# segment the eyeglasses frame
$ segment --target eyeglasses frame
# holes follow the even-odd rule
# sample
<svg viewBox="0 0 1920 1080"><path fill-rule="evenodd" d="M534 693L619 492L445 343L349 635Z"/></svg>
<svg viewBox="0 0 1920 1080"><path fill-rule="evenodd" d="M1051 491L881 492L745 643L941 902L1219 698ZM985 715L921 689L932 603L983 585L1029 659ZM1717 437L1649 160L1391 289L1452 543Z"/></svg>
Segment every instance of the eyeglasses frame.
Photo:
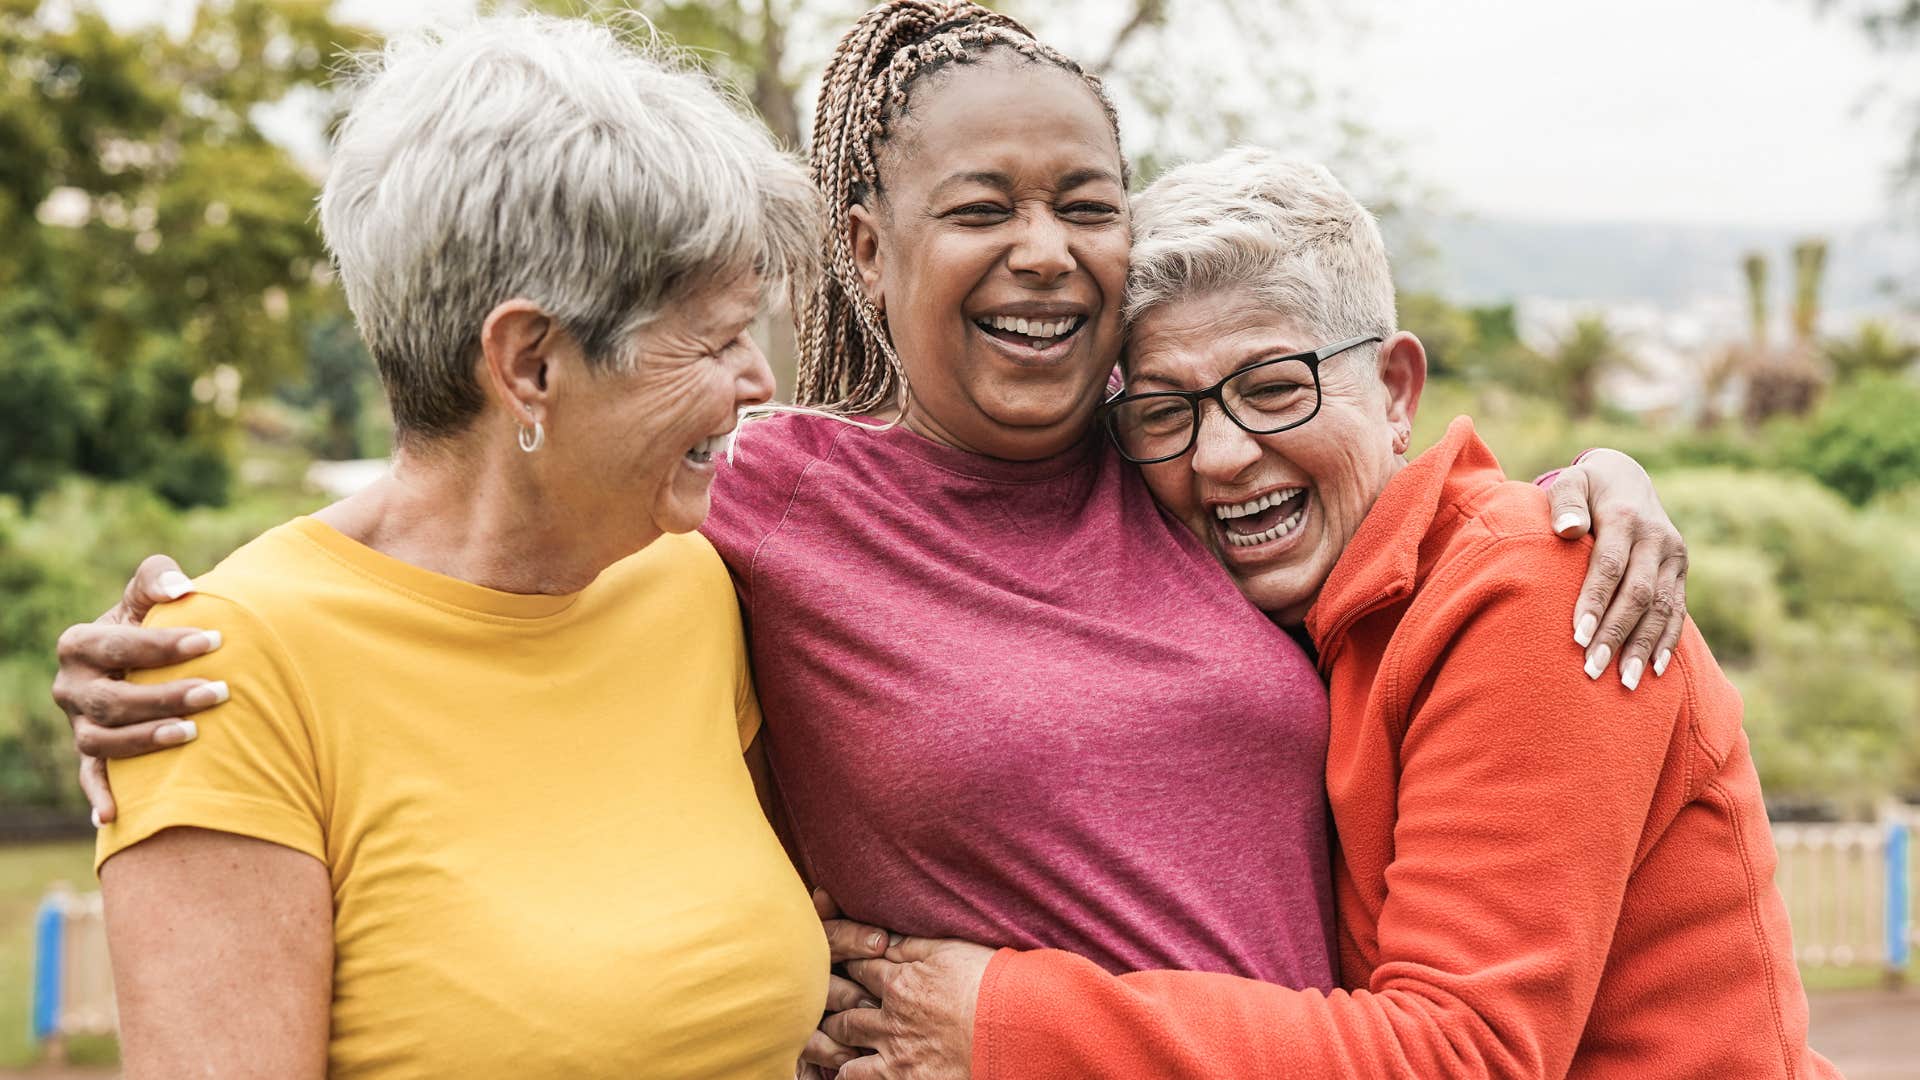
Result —
<svg viewBox="0 0 1920 1080"><path fill-rule="evenodd" d="M1101 404L1100 413L1109 434L1124 459L1139 465L1156 464L1176 459L1188 453L1197 441L1203 419L1201 404L1208 399L1214 401L1227 419L1247 433L1257 435L1277 434L1304 425L1317 416L1323 399L1319 365L1340 354L1363 345L1385 341L1383 335L1373 334L1351 338L1310 351L1270 358L1238 369L1207 388L1190 391L1175 390L1151 391L1130 395L1121 391ZM1314 409L1304 418L1270 430L1257 429L1242 421L1225 402L1222 390L1226 384L1252 371L1287 362L1305 362L1313 378L1316 397ZM1178 397L1188 402L1193 418L1187 441L1178 452L1149 459L1133 458L1127 451L1111 419L1120 405L1139 400Z"/></svg>

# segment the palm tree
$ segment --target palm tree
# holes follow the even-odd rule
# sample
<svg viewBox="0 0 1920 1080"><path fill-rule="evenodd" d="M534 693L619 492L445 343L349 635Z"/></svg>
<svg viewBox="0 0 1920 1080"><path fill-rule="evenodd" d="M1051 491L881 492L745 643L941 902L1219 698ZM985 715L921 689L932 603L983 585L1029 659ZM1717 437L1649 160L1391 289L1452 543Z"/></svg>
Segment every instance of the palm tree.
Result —
<svg viewBox="0 0 1920 1080"><path fill-rule="evenodd" d="M1902 338L1897 331L1884 321L1872 320L1862 324L1852 338L1832 340L1826 344L1824 352L1838 382L1846 382L1857 376L1870 373L1899 374L1911 368L1920 357L1920 343Z"/></svg>
<svg viewBox="0 0 1920 1080"><path fill-rule="evenodd" d="M1600 383L1610 371L1637 371L1640 366L1602 316L1588 315L1578 319L1550 355L1550 378L1554 389L1565 402L1571 419L1579 420L1591 417L1598 408Z"/></svg>

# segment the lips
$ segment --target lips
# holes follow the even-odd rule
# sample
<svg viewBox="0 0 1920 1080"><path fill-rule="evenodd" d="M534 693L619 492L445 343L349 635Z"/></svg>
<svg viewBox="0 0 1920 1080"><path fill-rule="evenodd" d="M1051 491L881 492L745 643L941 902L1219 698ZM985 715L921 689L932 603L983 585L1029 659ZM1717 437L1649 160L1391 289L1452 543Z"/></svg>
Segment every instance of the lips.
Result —
<svg viewBox="0 0 1920 1080"><path fill-rule="evenodd" d="M715 454L726 452L731 443L733 431L724 432L706 437L686 453L685 458L690 462L697 465L710 464Z"/></svg>
<svg viewBox="0 0 1920 1080"><path fill-rule="evenodd" d="M1250 549L1286 539L1298 531L1305 518L1309 505L1308 490L1304 486L1275 490L1238 503L1218 503L1211 506L1212 525L1216 533L1229 549Z"/></svg>

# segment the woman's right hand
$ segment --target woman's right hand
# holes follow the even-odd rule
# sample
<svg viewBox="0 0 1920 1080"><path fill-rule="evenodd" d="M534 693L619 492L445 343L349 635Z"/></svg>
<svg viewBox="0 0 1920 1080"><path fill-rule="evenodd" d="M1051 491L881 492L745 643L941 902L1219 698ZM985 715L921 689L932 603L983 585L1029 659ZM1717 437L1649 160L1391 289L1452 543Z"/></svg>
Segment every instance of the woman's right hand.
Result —
<svg viewBox="0 0 1920 1080"><path fill-rule="evenodd" d="M59 672L52 686L52 697L69 717L81 762L80 783L98 823L113 821L116 812L104 765L106 759L133 757L189 742L197 736L197 726L188 717L227 699L226 683L199 678L156 684L133 684L124 680L129 671L164 667L217 650L222 642L218 631L189 628L147 629L140 625L152 607L192 593L193 585L171 558L157 554L144 560L118 603L94 621L69 627L58 639Z"/></svg>

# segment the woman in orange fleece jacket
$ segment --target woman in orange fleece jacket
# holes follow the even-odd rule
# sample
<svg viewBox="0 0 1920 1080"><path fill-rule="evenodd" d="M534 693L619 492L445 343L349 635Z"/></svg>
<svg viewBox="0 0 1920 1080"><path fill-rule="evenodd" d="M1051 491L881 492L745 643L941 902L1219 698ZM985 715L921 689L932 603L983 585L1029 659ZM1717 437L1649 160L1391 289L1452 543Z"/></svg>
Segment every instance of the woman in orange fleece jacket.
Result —
<svg viewBox="0 0 1920 1080"><path fill-rule="evenodd" d="M1205 972L1113 974L1068 953L909 940L851 970L882 1003L829 1019L829 1035L879 1051L844 1068L842 1077L1114 1078L1259 1076L1820 1078L1839 1074L1806 1046L1807 1018L1757 778L1740 725L1741 703L1693 626L1655 665L1676 675L1630 693L1641 672L1622 672L1626 687L1566 664L1561 598L1582 581L1586 554L1547 535L1545 494L1531 484L1509 482L1464 417L1411 465L1404 458L1426 371L1421 343L1394 328L1392 282L1374 221L1324 170L1243 150L1168 174L1137 200L1127 392L1106 410L1122 452L1144 466L1157 498L1209 543L1254 603L1311 635L1334 707L1326 779L1337 832L1340 990L1326 995Z"/></svg>

